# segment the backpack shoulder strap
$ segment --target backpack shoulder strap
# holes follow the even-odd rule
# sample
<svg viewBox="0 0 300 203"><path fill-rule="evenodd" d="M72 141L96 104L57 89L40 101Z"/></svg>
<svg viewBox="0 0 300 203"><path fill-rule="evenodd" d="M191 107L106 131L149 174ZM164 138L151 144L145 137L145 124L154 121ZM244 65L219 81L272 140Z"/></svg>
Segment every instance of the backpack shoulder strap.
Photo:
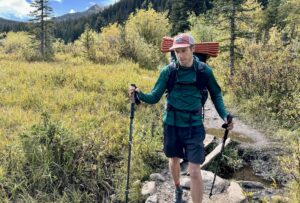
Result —
<svg viewBox="0 0 300 203"><path fill-rule="evenodd" d="M206 64L200 61L198 61L198 65L196 67L196 78L197 88L201 91L205 89L206 89L207 79L208 79L206 75L204 70L207 68Z"/></svg>
<svg viewBox="0 0 300 203"><path fill-rule="evenodd" d="M177 68L178 70L177 63L174 61L172 61L168 66L168 70L169 76L168 74L167 89L166 87L167 91L167 95L168 94L171 92L174 87L176 83L177 77L176 78L177 72Z"/></svg>

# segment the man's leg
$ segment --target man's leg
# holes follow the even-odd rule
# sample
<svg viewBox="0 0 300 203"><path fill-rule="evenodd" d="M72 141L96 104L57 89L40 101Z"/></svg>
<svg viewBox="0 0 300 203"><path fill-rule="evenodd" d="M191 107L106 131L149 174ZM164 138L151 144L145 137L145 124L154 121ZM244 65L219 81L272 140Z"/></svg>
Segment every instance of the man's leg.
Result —
<svg viewBox="0 0 300 203"><path fill-rule="evenodd" d="M200 166L201 165L197 164L189 163L189 170L191 181L191 194L193 203L202 203L203 195L203 185L201 173Z"/></svg>
<svg viewBox="0 0 300 203"><path fill-rule="evenodd" d="M179 187L180 181L180 158L174 157L173 158L169 158L169 169L173 178L174 182L176 187Z"/></svg>
<svg viewBox="0 0 300 203"><path fill-rule="evenodd" d="M180 184L180 158L174 157L173 158L169 158L169 168L173 178L175 186L175 203L182 203L182 196L183 192L181 187Z"/></svg>

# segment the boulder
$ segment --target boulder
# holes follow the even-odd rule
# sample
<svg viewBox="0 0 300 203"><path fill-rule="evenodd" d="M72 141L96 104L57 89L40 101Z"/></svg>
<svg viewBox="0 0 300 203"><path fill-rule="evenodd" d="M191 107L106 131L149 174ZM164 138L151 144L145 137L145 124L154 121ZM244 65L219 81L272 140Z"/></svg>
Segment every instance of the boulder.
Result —
<svg viewBox="0 0 300 203"><path fill-rule="evenodd" d="M231 185L227 188L228 196L231 201L231 203L239 203L244 202L242 203L246 202L246 198L244 194L243 195L243 191L242 189L238 183L234 181L233 181L229 184Z"/></svg>
<svg viewBox="0 0 300 203"><path fill-rule="evenodd" d="M251 181L238 181L238 182L244 189L251 190L263 189L265 188L263 184L259 182Z"/></svg>
<svg viewBox="0 0 300 203"><path fill-rule="evenodd" d="M164 182L165 180L165 178L159 173L154 173L150 175L150 179L153 181L160 181Z"/></svg>
<svg viewBox="0 0 300 203"><path fill-rule="evenodd" d="M156 189L156 186L155 181L148 181L150 182L145 182L145 183L142 188L142 191L141 192L143 196L151 195L155 193Z"/></svg>
<svg viewBox="0 0 300 203"><path fill-rule="evenodd" d="M146 201L145 203L158 203L158 198L156 193L155 195L149 196Z"/></svg>
<svg viewBox="0 0 300 203"><path fill-rule="evenodd" d="M210 193L211 188L213 181L214 175L215 174L209 171L201 170L204 187L204 192L208 194ZM229 185L229 182L223 179L218 176L216 176L216 178L212 194L222 193Z"/></svg>

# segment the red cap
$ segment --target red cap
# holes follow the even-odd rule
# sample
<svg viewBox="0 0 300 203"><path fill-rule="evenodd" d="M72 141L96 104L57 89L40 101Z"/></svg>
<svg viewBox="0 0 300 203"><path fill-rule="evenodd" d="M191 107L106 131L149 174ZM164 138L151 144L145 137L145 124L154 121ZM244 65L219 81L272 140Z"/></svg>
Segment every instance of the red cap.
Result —
<svg viewBox="0 0 300 203"><path fill-rule="evenodd" d="M195 42L194 38L190 35L186 33L182 33L184 34L180 34L174 37L173 44L171 48L168 50L173 50L177 48L183 48L188 47L195 44Z"/></svg>

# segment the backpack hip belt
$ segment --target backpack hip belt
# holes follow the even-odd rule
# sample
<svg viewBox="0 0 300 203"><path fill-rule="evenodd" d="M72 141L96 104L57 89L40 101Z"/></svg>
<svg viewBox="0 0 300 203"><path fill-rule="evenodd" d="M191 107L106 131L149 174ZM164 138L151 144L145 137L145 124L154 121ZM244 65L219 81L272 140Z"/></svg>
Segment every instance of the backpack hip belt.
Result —
<svg viewBox="0 0 300 203"><path fill-rule="evenodd" d="M176 127L176 112L188 113L189 115L189 138L193 137L192 136L192 116L195 115L202 115L202 111L203 111L201 107L199 110L191 110L193 111L178 109L174 107L170 104L167 104L166 109L167 111L171 111L174 112L174 125L175 135L177 138L177 130L175 129Z"/></svg>

